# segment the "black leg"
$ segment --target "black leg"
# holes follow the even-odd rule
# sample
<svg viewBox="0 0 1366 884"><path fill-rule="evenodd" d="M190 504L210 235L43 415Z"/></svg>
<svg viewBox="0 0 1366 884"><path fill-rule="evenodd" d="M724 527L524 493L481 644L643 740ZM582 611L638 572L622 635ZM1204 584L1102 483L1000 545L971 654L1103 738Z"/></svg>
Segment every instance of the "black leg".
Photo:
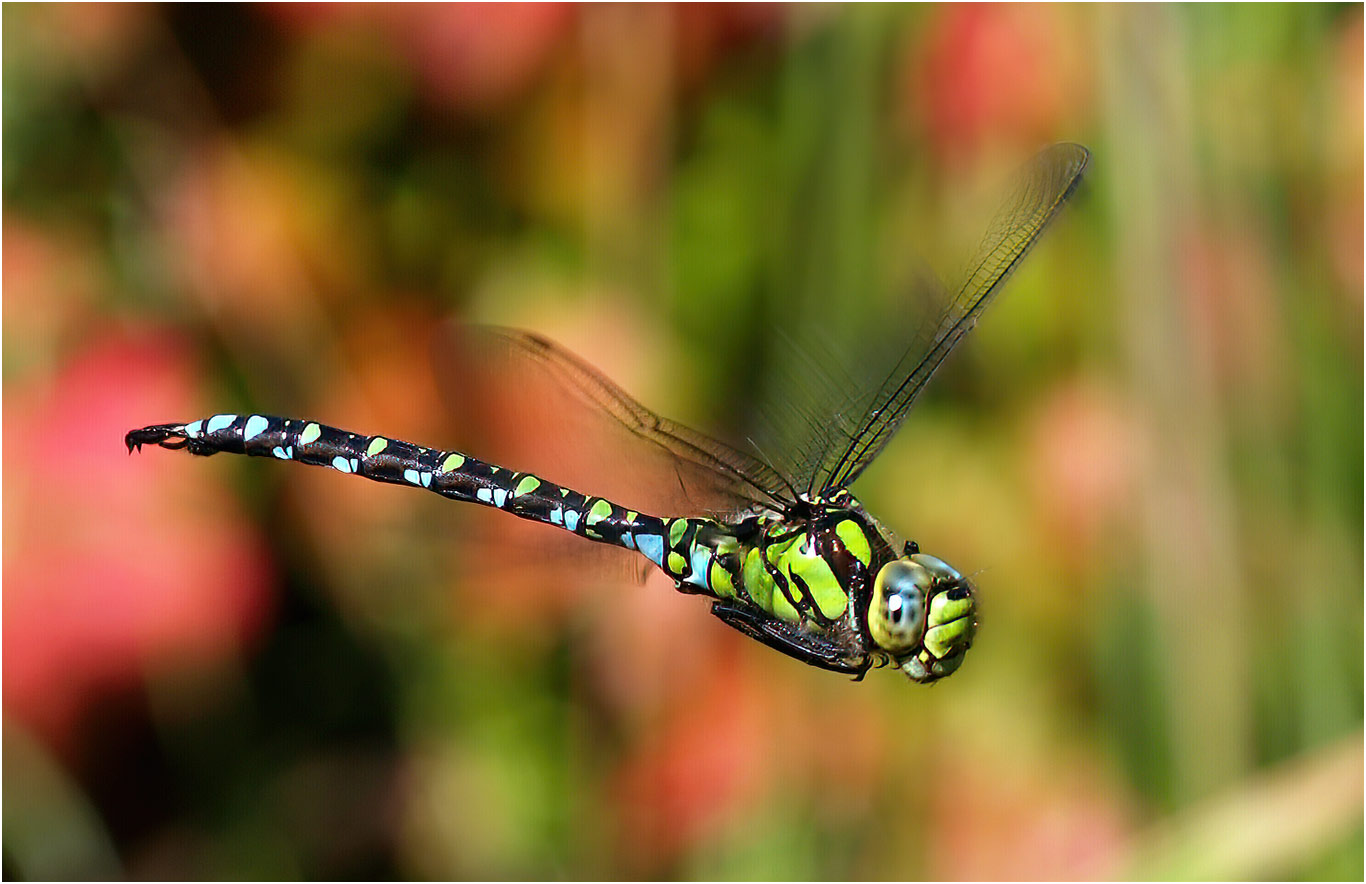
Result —
<svg viewBox="0 0 1366 884"><path fill-rule="evenodd" d="M715 602L711 612L726 624L772 648L810 665L826 670L853 675L860 680L872 663L867 654L853 660L847 649L783 621L776 621L756 611Z"/></svg>

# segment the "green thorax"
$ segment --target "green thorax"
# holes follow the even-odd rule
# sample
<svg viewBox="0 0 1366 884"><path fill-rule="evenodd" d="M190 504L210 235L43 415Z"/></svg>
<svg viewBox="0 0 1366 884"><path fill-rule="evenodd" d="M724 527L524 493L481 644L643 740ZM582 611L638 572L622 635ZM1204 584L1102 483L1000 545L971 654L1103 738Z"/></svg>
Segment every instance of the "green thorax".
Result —
<svg viewBox="0 0 1366 884"><path fill-rule="evenodd" d="M866 636L863 620L878 570L895 556L890 539L847 491L831 502L815 501L804 518L768 512L734 523L699 519L673 520L670 548L676 552L666 557L665 570L679 580L681 589L704 592L729 603L754 607L774 617L824 632L849 630Z"/></svg>

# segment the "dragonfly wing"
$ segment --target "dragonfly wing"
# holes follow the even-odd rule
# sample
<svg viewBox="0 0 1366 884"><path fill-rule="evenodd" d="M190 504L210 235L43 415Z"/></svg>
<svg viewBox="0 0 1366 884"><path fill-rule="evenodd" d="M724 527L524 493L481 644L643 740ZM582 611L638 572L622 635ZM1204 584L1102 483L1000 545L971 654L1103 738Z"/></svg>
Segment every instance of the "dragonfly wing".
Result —
<svg viewBox="0 0 1366 884"><path fill-rule="evenodd" d="M1090 156L1088 149L1076 144L1056 144L1044 150L1028 164L1013 194L996 216L976 257L970 262L967 277L955 290L939 287L925 291L945 304L937 323L921 330L876 391L861 402L854 398L841 403L827 423L833 430L827 442L812 446L812 459L801 479L823 495L850 485L892 438L930 377L975 323L1079 183Z"/></svg>
<svg viewBox="0 0 1366 884"><path fill-rule="evenodd" d="M651 411L582 359L542 336L502 327L451 324L436 354L446 390L461 392L457 413L469 413L472 398L483 400L480 422L484 434L499 437L488 441L493 462L544 476L551 481L657 515L698 514L728 515L758 507L780 508L793 497L780 476L758 459Z"/></svg>

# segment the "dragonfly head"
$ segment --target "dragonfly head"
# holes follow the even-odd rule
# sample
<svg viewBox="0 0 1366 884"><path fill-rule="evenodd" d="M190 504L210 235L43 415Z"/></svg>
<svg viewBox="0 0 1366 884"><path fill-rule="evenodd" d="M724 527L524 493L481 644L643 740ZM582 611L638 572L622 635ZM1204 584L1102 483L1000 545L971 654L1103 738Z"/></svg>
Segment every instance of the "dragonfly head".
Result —
<svg viewBox="0 0 1366 884"><path fill-rule="evenodd" d="M919 552L889 562L878 572L868 615L869 631L879 647L893 658L910 679L919 683L931 683L958 670L978 628L973 587L961 574L938 558Z"/></svg>

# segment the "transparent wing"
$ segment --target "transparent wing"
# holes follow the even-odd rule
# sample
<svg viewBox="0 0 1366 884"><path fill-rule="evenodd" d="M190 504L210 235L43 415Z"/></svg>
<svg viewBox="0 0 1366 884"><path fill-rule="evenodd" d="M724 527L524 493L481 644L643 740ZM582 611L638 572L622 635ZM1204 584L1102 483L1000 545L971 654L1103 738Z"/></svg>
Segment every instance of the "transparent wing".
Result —
<svg viewBox="0 0 1366 884"><path fill-rule="evenodd" d="M994 219L964 281L954 291L926 282L920 289L937 303L946 302L935 324L922 327L881 385L869 393L831 394L829 409L810 409L813 414L797 416L822 432L818 435L807 434L807 441L799 445L798 484L823 495L850 485L890 441L928 380L950 352L969 331L1079 183L1090 156L1088 149L1076 144L1056 144L1044 150L1027 165L1016 190ZM827 386L837 391L840 382L832 381Z"/></svg>
<svg viewBox="0 0 1366 884"><path fill-rule="evenodd" d="M579 357L538 335L497 327L452 325L437 353L449 381L442 388L458 399L454 412L469 413L471 398L485 402L484 430L508 425L517 429L470 453L514 469L536 472L557 483L657 514L731 514L758 506L783 509L794 504L798 492L827 494L851 484L891 439L931 375L971 327L1077 185L1089 158L1088 150L1075 144L1058 144L1043 151L1028 164L1013 195L996 216L963 283L953 291L926 277L916 288L925 322L913 332L911 346L885 354L861 352L858 363L894 366L876 383L866 383L869 369L843 366L834 349L821 339L772 333L763 336L757 360L768 365L775 394L760 398L760 426L745 452L654 413Z"/></svg>
<svg viewBox="0 0 1366 884"><path fill-rule="evenodd" d="M779 475L760 460L651 411L579 357L543 337L511 328L452 325L444 336L437 355L447 392L460 400L452 410L468 414L475 402L486 450L470 452L512 469L538 473L551 481L657 515L728 515L758 506L781 509L792 502L794 494Z"/></svg>

